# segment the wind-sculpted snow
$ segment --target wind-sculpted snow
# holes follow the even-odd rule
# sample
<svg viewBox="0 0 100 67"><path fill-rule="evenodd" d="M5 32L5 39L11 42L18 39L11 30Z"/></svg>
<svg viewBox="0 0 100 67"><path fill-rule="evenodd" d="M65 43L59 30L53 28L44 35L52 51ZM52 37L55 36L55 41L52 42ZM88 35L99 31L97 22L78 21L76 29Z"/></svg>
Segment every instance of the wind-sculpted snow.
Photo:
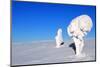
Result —
<svg viewBox="0 0 100 67"><path fill-rule="evenodd" d="M55 36L56 42L56 48L62 47L60 46L64 44L62 34L62 29L58 29L56 37Z"/></svg>
<svg viewBox="0 0 100 67"><path fill-rule="evenodd" d="M72 37L73 41L75 42L76 52L76 56L85 56L85 54L82 54L82 52L84 45L84 38L87 34L87 33L91 31L93 24L92 23L92 19L87 15L83 15L79 16L73 19L67 28L68 35L71 37Z"/></svg>

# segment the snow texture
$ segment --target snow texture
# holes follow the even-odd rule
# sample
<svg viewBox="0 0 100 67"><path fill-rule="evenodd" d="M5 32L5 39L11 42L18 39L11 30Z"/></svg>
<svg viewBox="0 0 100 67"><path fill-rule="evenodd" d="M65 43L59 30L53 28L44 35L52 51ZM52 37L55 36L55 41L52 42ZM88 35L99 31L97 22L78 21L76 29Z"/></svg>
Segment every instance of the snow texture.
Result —
<svg viewBox="0 0 100 67"><path fill-rule="evenodd" d="M80 16L79 16L73 19L70 24L67 28L68 35L71 37L72 37L72 38L75 43L76 51L76 56L78 57L82 57L86 55L81 53L83 52L82 51L84 46L84 39L83 39L85 35L86 37L87 33L91 31L93 24L92 23L92 19L87 15L82 15Z"/></svg>
<svg viewBox="0 0 100 67"><path fill-rule="evenodd" d="M62 34L62 29L58 29L56 37L55 36L56 42L56 48L62 47L61 46L63 42L64 44Z"/></svg>

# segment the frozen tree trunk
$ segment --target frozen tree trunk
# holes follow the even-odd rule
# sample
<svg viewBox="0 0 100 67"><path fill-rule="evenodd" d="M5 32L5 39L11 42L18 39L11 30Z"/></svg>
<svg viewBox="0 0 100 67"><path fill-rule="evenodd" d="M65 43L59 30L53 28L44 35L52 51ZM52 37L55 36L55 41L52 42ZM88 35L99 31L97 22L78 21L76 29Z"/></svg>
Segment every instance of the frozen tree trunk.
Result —
<svg viewBox="0 0 100 67"><path fill-rule="evenodd" d="M84 40L80 40L75 37L73 37L74 43L75 43L76 51L76 56L79 56L77 57L81 56L82 58L82 52L84 45Z"/></svg>

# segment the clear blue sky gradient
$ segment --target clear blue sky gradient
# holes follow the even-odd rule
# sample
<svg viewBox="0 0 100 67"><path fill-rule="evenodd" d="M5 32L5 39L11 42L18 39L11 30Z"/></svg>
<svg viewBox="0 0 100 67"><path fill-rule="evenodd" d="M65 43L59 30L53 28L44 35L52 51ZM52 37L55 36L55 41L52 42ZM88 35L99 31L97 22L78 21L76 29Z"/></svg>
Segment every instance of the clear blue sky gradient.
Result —
<svg viewBox="0 0 100 67"><path fill-rule="evenodd" d="M39 3L31 2L23 2L13 1L12 4L12 41L15 42L22 42L44 40L54 40L56 33L59 28L62 28L63 32L63 36L65 40L69 39L70 38L67 33L67 27L70 23L72 19L80 15L85 14L89 15L92 19L93 23L93 27L91 31L86 37L87 38L95 38L95 22L96 24L95 19L96 19L95 14L95 8L97 7L93 6L88 6L72 5L56 4Z"/></svg>

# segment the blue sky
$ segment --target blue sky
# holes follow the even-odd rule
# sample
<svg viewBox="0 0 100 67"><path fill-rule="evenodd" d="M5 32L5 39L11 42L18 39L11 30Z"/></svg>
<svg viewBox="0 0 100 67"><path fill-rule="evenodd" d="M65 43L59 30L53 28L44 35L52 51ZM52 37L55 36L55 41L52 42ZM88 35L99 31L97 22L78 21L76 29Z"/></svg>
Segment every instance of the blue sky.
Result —
<svg viewBox="0 0 100 67"><path fill-rule="evenodd" d="M56 4L39 3L29 2L23 2L13 1L12 4L12 41L15 42L25 42L30 41L47 40L54 40L56 33L59 28L62 28L63 32L64 41L65 40L66 40L70 38L67 33L67 27L70 23L71 20L76 17L80 15L85 14L89 15L92 19L93 23L93 27L91 31L86 37L87 38L95 38L95 6L88 6L72 5Z"/></svg>

